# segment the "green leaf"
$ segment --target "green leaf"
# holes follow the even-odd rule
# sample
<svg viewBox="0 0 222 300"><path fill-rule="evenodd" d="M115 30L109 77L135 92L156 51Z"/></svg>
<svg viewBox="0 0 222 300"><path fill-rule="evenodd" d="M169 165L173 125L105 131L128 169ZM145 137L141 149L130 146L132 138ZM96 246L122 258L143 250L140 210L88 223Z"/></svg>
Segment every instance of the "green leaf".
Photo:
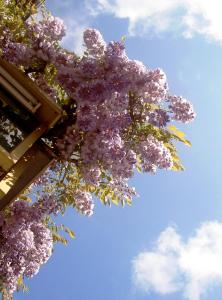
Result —
<svg viewBox="0 0 222 300"><path fill-rule="evenodd" d="M169 127L168 125L168 130L173 134L174 138L175 138L180 141L184 143L185 145L190 146L191 146L191 144L189 140L185 139L185 133L179 130L176 126L172 125L170 125Z"/></svg>
<svg viewBox="0 0 222 300"><path fill-rule="evenodd" d="M131 206L132 204L132 198L131 200L128 196L126 199L126 201L127 205Z"/></svg>
<svg viewBox="0 0 222 300"><path fill-rule="evenodd" d="M68 241L63 237L57 233L53 232L52 234L54 243L55 242L59 242L65 245L69 244L68 243Z"/></svg>
<svg viewBox="0 0 222 300"><path fill-rule="evenodd" d="M75 237L75 233L70 229L66 227L64 230L65 230L65 232L69 234L70 238L74 239Z"/></svg>
<svg viewBox="0 0 222 300"><path fill-rule="evenodd" d="M20 276L17 281L17 289L18 291L22 290L22 291L27 293L29 290L29 289L25 284L23 280L23 276Z"/></svg>
<svg viewBox="0 0 222 300"><path fill-rule="evenodd" d="M126 37L127 39L126 35L125 35L121 37L121 40L124 44L126 41Z"/></svg>
<svg viewBox="0 0 222 300"><path fill-rule="evenodd" d="M172 168L173 171L183 171L184 169L183 165L179 163L175 162L174 163L174 164Z"/></svg>
<svg viewBox="0 0 222 300"><path fill-rule="evenodd" d="M136 168L139 173L143 173L142 172L141 160L139 156L137 156Z"/></svg>
<svg viewBox="0 0 222 300"><path fill-rule="evenodd" d="M23 193L20 197L19 195L19 199L29 203L32 203L32 199L24 194Z"/></svg>
<svg viewBox="0 0 222 300"><path fill-rule="evenodd" d="M119 198L115 196L114 196L111 198L112 202L113 203L118 206L119 204Z"/></svg>

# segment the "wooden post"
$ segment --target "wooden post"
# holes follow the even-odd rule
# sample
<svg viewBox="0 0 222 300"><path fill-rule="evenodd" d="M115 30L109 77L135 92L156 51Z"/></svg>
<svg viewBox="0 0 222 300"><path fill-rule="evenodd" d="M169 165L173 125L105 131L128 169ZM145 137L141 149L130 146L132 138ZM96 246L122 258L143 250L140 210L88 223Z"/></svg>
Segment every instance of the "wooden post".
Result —
<svg viewBox="0 0 222 300"><path fill-rule="evenodd" d="M14 165L11 169L3 178L0 182L0 210L2 210L17 198L22 191L30 185L49 165L54 160L55 156L53 152L43 143L35 143L18 162L18 163Z"/></svg>
<svg viewBox="0 0 222 300"><path fill-rule="evenodd" d="M5 289L2 291L2 300L10 300L7 293Z"/></svg>

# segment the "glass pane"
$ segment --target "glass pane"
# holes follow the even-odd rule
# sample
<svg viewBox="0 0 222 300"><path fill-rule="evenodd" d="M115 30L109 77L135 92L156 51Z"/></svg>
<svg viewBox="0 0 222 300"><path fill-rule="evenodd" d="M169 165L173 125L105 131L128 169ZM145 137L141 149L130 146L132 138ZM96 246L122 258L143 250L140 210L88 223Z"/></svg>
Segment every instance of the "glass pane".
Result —
<svg viewBox="0 0 222 300"><path fill-rule="evenodd" d="M34 117L28 110L19 103L0 85L0 144L6 151L10 152L24 140L27 135L28 135L37 128L38 124L37 120Z"/></svg>
<svg viewBox="0 0 222 300"><path fill-rule="evenodd" d="M0 117L0 144L3 148L9 152L15 148L19 143L23 141L25 137L24 133L15 126L12 121L5 116L6 115L1 114Z"/></svg>

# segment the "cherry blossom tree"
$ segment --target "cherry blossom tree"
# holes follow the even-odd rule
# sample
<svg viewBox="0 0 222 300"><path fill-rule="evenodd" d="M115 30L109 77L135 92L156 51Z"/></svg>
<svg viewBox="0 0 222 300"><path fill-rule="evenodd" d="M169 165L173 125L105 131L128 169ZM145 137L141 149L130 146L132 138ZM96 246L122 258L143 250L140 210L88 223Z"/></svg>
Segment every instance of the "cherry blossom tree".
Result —
<svg viewBox="0 0 222 300"><path fill-rule="evenodd" d="M83 38L85 52L81 57L63 48L60 43L66 31L63 21L48 12L41 1L27 0L20 1L12 0L0 0L0 54L2 58L15 65L53 100L62 107L64 114L60 122L42 138L57 155L56 162L12 205L0 214L0 272L1 290L6 289L10 297L23 282L23 277L31 277L37 273L41 265L47 261L52 252L53 242L60 241L66 243L66 239L57 232L62 228L73 237L73 232L63 226L58 226L52 222L50 215L64 212L67 207L73 207L80 213L86 216L92 216L95 204L94 199L100 199L103 204L131 204L136 191L126 183L136 172L156 173L158 169L173 170L178 171L183 169L178 156L175 144L178 141L190 146L183 133L176 128L174 122L190 123L196 116L191 103L182 97L170 93L165 73L160 69L149 70L142 62L131 59L127 56L123 39L119 41L106 43L98 30L89 28L84 31ZM25 201L31 196L34 201L32 205Z"/></svg>

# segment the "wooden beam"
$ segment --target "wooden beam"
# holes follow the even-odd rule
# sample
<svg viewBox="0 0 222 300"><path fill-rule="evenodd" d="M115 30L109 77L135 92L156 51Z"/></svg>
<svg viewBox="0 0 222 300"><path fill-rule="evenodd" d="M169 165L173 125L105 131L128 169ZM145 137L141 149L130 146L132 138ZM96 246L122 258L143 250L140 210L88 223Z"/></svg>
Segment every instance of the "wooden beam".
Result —
<svg viewBox="0 0 222 300"><path fill-rule="evenodd" d="M32 146L20 160L11 169L0 182L0 210L4 209L7 206L15 200L34 180L40 176L54 159L55 155L51 152L49 148L43 144L40 145L36 143ZM1 198L1 194L3 195Z"/></svg>
<svg viewBox="0 0 222 300"><path fill-rule="evenodd" d="M15 98L18 96L17 100L21 103L31 111L39 121L47 125L48 129L53 127L56 122L63 116L63 112L60 106L58 105L43 91L29 78L17 68L13 65L0 58L0 82L8 91L12 93Z"/></svg>
<svg viewBox="0 0 222 300"><path fill-rule="evenodd" d="M3 289L2 294L2 300L10 300L7 293L5 289Z"/></svg>

